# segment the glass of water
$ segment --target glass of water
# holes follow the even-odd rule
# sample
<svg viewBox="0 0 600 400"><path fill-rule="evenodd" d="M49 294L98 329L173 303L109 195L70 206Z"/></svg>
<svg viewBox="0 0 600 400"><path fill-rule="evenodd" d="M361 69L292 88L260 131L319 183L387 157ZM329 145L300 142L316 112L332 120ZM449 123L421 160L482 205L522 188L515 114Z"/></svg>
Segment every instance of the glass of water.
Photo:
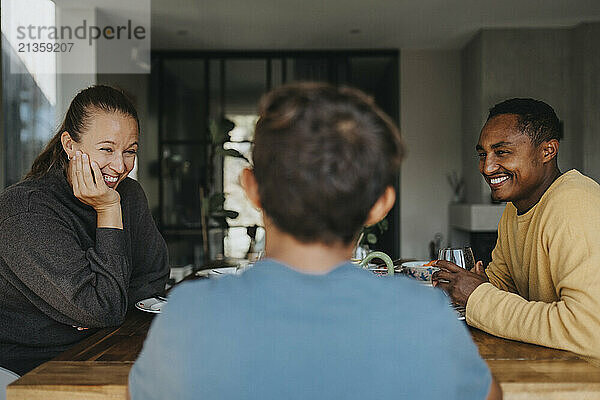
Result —
<svg viewBox="0 0 600 400"><path fill-rule="evenodd" d="M448 248L443 248L439 250L438 257L439 260L445 260L453 263L467 270L471 270L475 265L473 253L471 248L467 246L462 247Z"/></svg>

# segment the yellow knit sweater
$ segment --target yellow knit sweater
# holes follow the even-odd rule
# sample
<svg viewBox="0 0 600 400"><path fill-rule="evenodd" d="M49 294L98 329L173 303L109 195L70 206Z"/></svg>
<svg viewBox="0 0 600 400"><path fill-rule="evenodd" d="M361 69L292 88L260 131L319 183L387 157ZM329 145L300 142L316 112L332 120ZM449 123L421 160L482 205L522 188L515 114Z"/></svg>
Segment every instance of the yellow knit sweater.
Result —
<svg viewBox="0 0 600 400"><path fill-rule="evenodd" d="M499 222L497 243L492 255L492 261L486 271L490 282L479 286L468 299L466 317L468 324L498 336L570 351L600 360L600 186L574 169L557 178L534 207L523 215L518 215L513 203L508 203Z"/></svg>

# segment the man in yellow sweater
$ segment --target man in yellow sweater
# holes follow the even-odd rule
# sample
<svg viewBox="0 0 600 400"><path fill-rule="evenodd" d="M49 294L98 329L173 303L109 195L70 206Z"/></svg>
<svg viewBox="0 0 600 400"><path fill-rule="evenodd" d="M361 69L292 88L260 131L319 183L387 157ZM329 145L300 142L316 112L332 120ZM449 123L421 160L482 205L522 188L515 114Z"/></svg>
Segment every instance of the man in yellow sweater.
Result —
<svg viewBox="0 0 600 400"><path fill-rule="evenodd" d="M561 175L557 163L560 134L559 122L552 108L543 102L530 99L510 99L492 108L477 145L480 171L490 187L494 199L508 202L498 226L498 241L492 253L492 260L484 273L479 262L475 272L469 272L449 262L438 260L435 265L442 269L434 275L434 284L446 290L455 302L466 306L466 319L468 324L498 336L570 351L600 360L600 187L596 182L573 169Z"/></svg>

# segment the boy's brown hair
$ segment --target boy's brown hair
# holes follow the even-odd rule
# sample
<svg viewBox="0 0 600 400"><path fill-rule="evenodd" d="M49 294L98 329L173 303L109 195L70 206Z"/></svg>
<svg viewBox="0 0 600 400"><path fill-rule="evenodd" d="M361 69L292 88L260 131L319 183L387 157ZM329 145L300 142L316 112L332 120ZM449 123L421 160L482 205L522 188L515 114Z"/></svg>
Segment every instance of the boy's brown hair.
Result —
<svg viewBox="0 0 600 400"><path fill-rule="evenodd" d="M278 228L303 242L341 243L347 244L353 241L365 222L371 208L397 176L404 151L399 131L390 118L375 105L372 99L357 89L335 87L328 84L304 82L282 86L266 94L261 100L259 108L259 119L256 126L253 156L254 171L263 210Z"/></svg>

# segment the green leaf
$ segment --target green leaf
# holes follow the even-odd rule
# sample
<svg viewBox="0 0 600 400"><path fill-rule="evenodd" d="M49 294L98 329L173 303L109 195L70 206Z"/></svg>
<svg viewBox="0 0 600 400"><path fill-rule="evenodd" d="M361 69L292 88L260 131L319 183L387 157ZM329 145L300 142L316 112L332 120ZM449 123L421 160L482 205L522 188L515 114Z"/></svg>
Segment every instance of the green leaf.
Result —
<svg viewBox="0 0 600 400"><path fill-rule="evenodd" d="M211 195L208 201L208 211L212 213L218 210L222 210L224 206L225 197L224 193L219 192Z"/></svg>
<svg viewBox="0 0 600 400"><path fill-rule="evenodd" d="M228 134L231 131L235 128L235 123L232 121L226 118L222 118L220 122L220 127L222 131Z"/></svg>
<svg viewBox="0 0 600 400"><path fill-rule="evenodd" d="M244 159L246 162L250 163L250 161L242 154L238 151L234 149L226 149L220 148L216 150L216 153L221 155Z"/></svg>
<svg viewBox="0 0 600 400"><path fill-rule="evenodd" d="M376 244L377 242L377 236L375 234L371 233L370 233L366 235L367 242L371 244Z"/></svg>
<svg viewBox="0 0 600 400"><path fill-rule="evenodd" d="M209 222L209 225L213 227L227 228L228 226L228 224L225 217L223 216L211 216L211 222Z"/></svg>
<svg viewBox="0 0 600 400"><path fill-rule="evenodd" d="M382 231L387 231L389 228L389 223L387 219L383 219L380 223L380 227L384 230Z"/></svg>
<svg viewBox="0 0 600 400"><path fill-rule="evenodd" d="M210 216L212 218L227 218L234 219L238 217L239 216L239 212L231 210L224 210L220 209L222 210L217 210L211 213Z"/></svg>
<svg viewBox="0 0 600 400"><path fill-rule="evenodd" d="M236 219L239 215L239 212L231 210L226 210L224 211L226 218L232 219Z"/></svg>
<svg viewBox="0 0 600 400"><path fill-rule="evenodd" d="M213 144L221 144L229 140L229 132L236 126L233 122L225 118L222 118L218 120L213 119L209 123L209 129L211 137Z"/></svg>

